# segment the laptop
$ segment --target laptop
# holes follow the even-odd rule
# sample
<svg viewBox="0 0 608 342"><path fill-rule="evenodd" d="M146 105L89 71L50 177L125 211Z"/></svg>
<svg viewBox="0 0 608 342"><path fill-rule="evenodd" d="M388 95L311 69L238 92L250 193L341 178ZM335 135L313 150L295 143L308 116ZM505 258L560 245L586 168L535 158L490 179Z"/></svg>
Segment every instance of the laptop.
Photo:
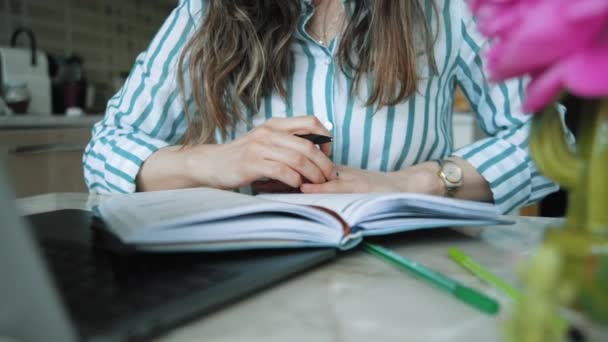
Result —
<svg viewBox="0 0 608 342"><path fill-rule="evenodd" d="M202 253L156 254L133 251L103 234L101 229L96 229L101 223L87 211L62 210L19 218L5 171L0 162L0 304L0 340L20 341L116 341L144 339L161 334L178 325L196 318L335 257L336 253L333 249L313 249L218 253Z"/></svg>

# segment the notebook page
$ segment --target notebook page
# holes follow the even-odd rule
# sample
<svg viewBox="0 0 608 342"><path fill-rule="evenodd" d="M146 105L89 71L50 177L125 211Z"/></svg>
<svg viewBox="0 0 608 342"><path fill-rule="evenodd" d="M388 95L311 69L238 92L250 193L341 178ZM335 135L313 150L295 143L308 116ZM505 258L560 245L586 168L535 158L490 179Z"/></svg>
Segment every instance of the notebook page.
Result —
<svg viewBox="0 0 608 342"><path fill-rule="evenodd" d="M324 207L333 211L338 214L350 225L355 224L349 218L353 212L357 211L357 208L371 199L381 196L379 194L363 193L357 193L355 194L265 194L256 196L256 197L274 201L294 204Z"/></svg>
<svg viewBox="0 0 608 342"><path fill-rule="evenodd" d="M321 206L332 210L339 214L352 228L364 222L387 220L393 218L406 219L412 217L425 216L429 218L456 219L480 219L492 221L499 216L497 209L492 204L414 193L363 193L359 194L267 194L255 196L271 200L290 203Z"/></svg>
<svg viewBox="0 0 608 342"><path fill-rule="evenodd" d="M195 215L206 213L212 215L236 208L240 208L255 205L260 202L251 196L208 188L198 188L196 189L186 189L150 192L146 192L115 196L101 204L98 209L104 219L110 223L118 223L125 227L148 227L157 225L161 223L173 223Z"/></svg>
<svg viewBox="0 0 608 342"><path fill-rule="evenodd" d="M374 218L381 221L391 218L400 218L405 219L412 216L433 218L478 219L493 220L500 216L496 207L493 204L423 194L411 193L388 193L381 196L374 197L358 208L351 218L357 225L364 222L368 222Z"/></svg>
<svg viewBox="0 0 608 342"><path fill-rule="evenodd" d="M152 234L134 234L128 242L134 242L140 245L145 244L156 244L168 242L176 244L190 243L194 241L203 241L209 243L221 241L263 241L276 240L305 242L309 241L330 243L336 246L340 243L342 236L341 231L337 229L331 229L325 224L320 222L301 220L295 226L299 229L294 229L294 221L292 217L287 217L270 214L259 213L240 217L238 221L230 220L223 220L199 223L195 222L191 225L175 227L171 229L156 231Z"/></svg>
<svg viewBox="0 0 608 342"><path fill-rule="evenodd" d="M206 188L197 188L132 194L115 196L101 204L97 209L109 229L125 241L136 243L152 239L158 243L164 240L171 242L188 231L188 238L195 238L201 241L223 239L231 239L238 240L251 234L261 236L267 234L284 239L297 237L302 230L311 231L312 226L324 227L323 231L317 233L320 239L325 240L324 236L332 236L332 241L342 234L340 222L332 216L315 208L284 203L279 204L252 196L232 192ZM162 231L170 231L166 235Z"/></svg>

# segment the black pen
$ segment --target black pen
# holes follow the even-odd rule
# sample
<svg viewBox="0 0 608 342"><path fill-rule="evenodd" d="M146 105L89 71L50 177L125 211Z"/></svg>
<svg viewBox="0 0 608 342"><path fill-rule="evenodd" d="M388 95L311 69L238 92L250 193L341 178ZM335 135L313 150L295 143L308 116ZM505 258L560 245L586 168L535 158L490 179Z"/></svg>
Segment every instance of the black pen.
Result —
<svg viewBox="0 0 608 342"><path fill-rule="evenodd" d="M318 134L304 134L302 135L295 135L298 137L308 140L317 145L328 143L332 141L332 137Z"/></svg>

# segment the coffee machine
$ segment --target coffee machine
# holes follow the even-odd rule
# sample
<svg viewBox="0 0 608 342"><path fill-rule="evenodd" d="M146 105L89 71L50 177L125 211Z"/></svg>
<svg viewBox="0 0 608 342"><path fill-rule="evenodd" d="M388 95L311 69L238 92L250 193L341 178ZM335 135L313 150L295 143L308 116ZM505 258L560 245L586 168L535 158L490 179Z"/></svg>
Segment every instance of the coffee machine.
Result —
<svg viewBox="0 0 608 342"><path fill-rule="evenodd" d="M27 106L27 114L49 115L52 112L51 91L51 80L49 76L49 68L46 54L37 48L36 41L34 34L31 30L24 28L18 28L12 35L10 46L0 46L0 96L4 93L5 88L12 84L18 84L27 87L29 94L29 102ZM29 48L24 48L17 47L17 39L24 34L29 38Z"/></svg>

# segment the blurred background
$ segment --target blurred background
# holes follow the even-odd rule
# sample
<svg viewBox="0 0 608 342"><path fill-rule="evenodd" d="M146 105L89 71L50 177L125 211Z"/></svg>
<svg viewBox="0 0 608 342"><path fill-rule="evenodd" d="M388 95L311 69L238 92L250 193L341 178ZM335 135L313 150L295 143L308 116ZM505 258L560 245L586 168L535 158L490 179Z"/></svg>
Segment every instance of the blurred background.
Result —
<svg viewBox="0 0 608 342"><path fill-rule="evenodd" d="M81 155L89 139L92 125L101 119L108 99L116 93L126 78L135 58L147 45L166 17L176 4L175 0L0 0L0 157L5 158L19 197L58 192L86 192L82 176ZM483 136L463 95L457 90L455 94L454 136L456 148ZM561 216L563 212L563 194L559 194L556 199L550 199L542 204L525 208L522 213L529 215Z"/></svg>
<svg viewBox="0 0 608 342"><path fill-rule="evenodd" d="M0 155L8 166L18 197L58 192L86 192L82 174L81 155L90 136L93 124L101 119L107 101L121 86L131 67L137 54L143 51L177 1L170 0L0 0Z"/></svg>
<svg viewBox="0 0 608 342"><path fill-rule="evenodd" d="M48 75L52 90L51 109L41 100L34 99L28 112L51 113L64 113L68 107L79 107L88 113L102 113L107 99L115 92L130 69L136 55L143 50L175 4L176 0L88 0L84 1L68 0L0 0L0 49L2 49L4 85L16 87L23 77L18 75L40 70L38 84L44 83L44 79ZM40 65L33 67L27 63L32 49L36 50ZM27 79L30 88L35 88L40 85ZM36 89L29 89L32 97L37 98ZM48 71L46 76L41 71Z"/></svg>

